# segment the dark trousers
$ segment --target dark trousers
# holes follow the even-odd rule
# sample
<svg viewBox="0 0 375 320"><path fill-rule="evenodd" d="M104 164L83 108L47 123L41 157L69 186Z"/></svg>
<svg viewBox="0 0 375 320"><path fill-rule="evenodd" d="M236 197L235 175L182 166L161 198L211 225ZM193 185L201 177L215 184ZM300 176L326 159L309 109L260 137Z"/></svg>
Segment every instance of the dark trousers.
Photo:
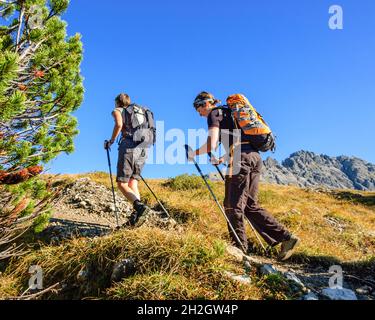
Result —
<svg viewBox="0 0 375 320"><path fill-rule="evenodd" d="M227 216L241 241L244 248L248 249L248 243L245 228L245 217L250 220L253 226L270 246L274 246L282 242L290 239L291 235L271 214L258 205L258 191L262 165L262 160L259 152L242 152L238 165L240 165L239 174L226 177L225 190L225 196L224 205ZM235 237L229 227L230 234L234 243L238 245Z"/></svg>

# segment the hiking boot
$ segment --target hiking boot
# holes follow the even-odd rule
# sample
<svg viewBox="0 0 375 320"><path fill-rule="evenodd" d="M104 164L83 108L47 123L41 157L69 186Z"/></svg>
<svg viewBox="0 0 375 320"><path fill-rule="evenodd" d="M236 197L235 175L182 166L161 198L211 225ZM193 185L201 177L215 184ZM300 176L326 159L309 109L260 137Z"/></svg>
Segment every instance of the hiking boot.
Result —
<svg viewBox="0 0 375 320"><path fill-rule="evenodd" d="M135 213L134 211L129 219L130 222L133 227L140 227L146 220L147 215L151 210L149 207L142 203L138 201L134 204Z"/></svg>
<svg viewBox="0 0 375 320"><path fill-rule="evenodd" d="M136 211L133 211L128 220L124 225L124 227L134 227L134 226L136 223L138 219L137 220L138 214Z"/></svg>
<svg viewBox="0 0 375 320"><path fill-rule="evenodd" d="M288 260L292 255L296 246L300 243L300 239L297 237L293 235L292 235L290 239L291 240L289 240L282 242L281 246L281 250L279 256L279 260L284 261Z"/></svg>

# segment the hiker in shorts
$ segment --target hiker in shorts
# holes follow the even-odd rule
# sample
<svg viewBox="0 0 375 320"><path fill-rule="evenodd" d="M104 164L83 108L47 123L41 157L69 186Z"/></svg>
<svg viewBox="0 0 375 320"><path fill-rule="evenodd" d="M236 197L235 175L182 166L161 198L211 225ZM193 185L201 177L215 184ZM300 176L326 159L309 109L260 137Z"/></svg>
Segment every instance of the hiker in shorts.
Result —
<svg viewBox="0 0 375 320"><path fill-rule="evenodd" d="M284 261L290 258L299 241L297 237L293 235L284 227L268 212L259 206L258 201L259 182L262 166L262 160L260 154L250 142L250 137L245 134L243 130L239 130L231 111L229 108L217 107L220 102L211 94L207 92L202 92L196 98L194 102L194 107L199 114L208 119L208 126L209 132L207 143L197 150L188 155L190 160L197 156L215 151L221 141L228 155L212 161L217 165L229 161L228 171L225 182L225 198L224 202L225 212L229 220L242 243L237 243L236 238L230 227L229 232L232 240L235 245L248 251L248 241L245 229L244 219L247 218L269 246L274 247L281 243L281 248L279 259ZM227 102L228 104L233 97L247 100L243 95L235 95L228 98ZM237 156L232 156L235 152Z"/></svg>
<svg viewBox="0 0 375 320"><path fill-rule="evenodd" d="M141 178L141 174L147 158L147 150L141 142L134 142L134 130L132 122L132 117L137 105L131 103L129 95L123 93L115 98L115 108L112 113L115 123L111 139L104 144L105 149L110 148L115 142L120 133L122 134L118 150L117 176L116 181L119 189L131 204L133 204L134 210L129 219L128 225L134 227L140 226L144 221L147 214L151 209L141 202L140 193L138 187L138 183Z"/></svg>

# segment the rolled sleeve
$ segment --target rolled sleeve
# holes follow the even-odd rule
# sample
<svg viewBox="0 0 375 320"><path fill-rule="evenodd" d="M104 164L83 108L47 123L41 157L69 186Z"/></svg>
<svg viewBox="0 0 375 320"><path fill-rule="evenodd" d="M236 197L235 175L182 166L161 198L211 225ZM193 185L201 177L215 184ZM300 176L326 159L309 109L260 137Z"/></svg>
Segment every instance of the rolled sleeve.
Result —
<svg viewBox="0 0 375 320"><path fill-rule="evenodd" d="M220 128L220 123L223 119L222 112L221 114L220 110L213 110L209 115L207 120L208 128Z"/></svg>

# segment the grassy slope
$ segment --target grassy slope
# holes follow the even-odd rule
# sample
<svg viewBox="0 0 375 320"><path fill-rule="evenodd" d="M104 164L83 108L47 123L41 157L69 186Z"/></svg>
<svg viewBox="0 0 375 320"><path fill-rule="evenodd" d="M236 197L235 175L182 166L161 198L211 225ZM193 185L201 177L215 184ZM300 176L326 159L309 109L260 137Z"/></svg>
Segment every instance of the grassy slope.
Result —
<svg viewBox="0 0 375 320"><path fill-rule="evenodd" d="M343 262L351 262L367 260L375 255L375 192L342 191L335 194L325 194L288 186L262 185L260 193L260 203L303 240L297 253L310 257L332 257ZM190 220L189 228L216 237L225 239L227 233L224 221L206 189L182 191L173 191L163 186L163 181L157 180L148 182L152 188L174 214L181 217L181 221ZM98 173L88 175L94 180L109 186L108 175ZM141 183L140 188L143 195L149 204L156 206L156 202L149 191ZM222 202L224 195L224 187L222 183L214 183L214 191ZM342 231L328 222L329 218L344 227Z"/></svg>
<svg viewBox="0 0 375 320"><path fill-rule="evenodd" d="M273 298L282 299L288 297L288 292L282 283L275 284L274 278L271 287L266 279L258 279L255 274L252 286L239 285L223 276L223 270L241 272L241 266L225 254L226 226L207 190L203 188L185 191L175 191L162 185L163 181L149 181L156 194L161 198L177 221L184 223L184 232L142 228L132 231L122 231L94 241L82 239L67 242L58 247L45 246L14 262L0 279L0 298L16 295L26 286L28 277L27 270L30 265L37 264L44 268L46 285L51 285L64 279L70 284L76 284L76 274L84 267L94 269L95 280L91 280L63 296L76 298L93 297L123 299L133 298L162 299L178 298L183 299L252 299ZM374 203L375 193L345 192L337 192L336 195L317 193L293 187L262 185L260 196L261 204L271 212L284 224L301 238L302 242L293 259L297 262L305 262L322 264L341 263L364 265L375 256L375 207ZM110 271L115 261L128 256L135 257L141 266L140 271L136 276L116 285L111 285L109 281ZM88 176L92 179L109 187L108 175L101 173L95 173L78 176L64 176L65 180ZM141 184L142 195L151 206L156 204L149 191ZM213 187L220 200L223 200L223 183L214 183ZM253 234L249 230L248 235L255 241Z"/></svg>

